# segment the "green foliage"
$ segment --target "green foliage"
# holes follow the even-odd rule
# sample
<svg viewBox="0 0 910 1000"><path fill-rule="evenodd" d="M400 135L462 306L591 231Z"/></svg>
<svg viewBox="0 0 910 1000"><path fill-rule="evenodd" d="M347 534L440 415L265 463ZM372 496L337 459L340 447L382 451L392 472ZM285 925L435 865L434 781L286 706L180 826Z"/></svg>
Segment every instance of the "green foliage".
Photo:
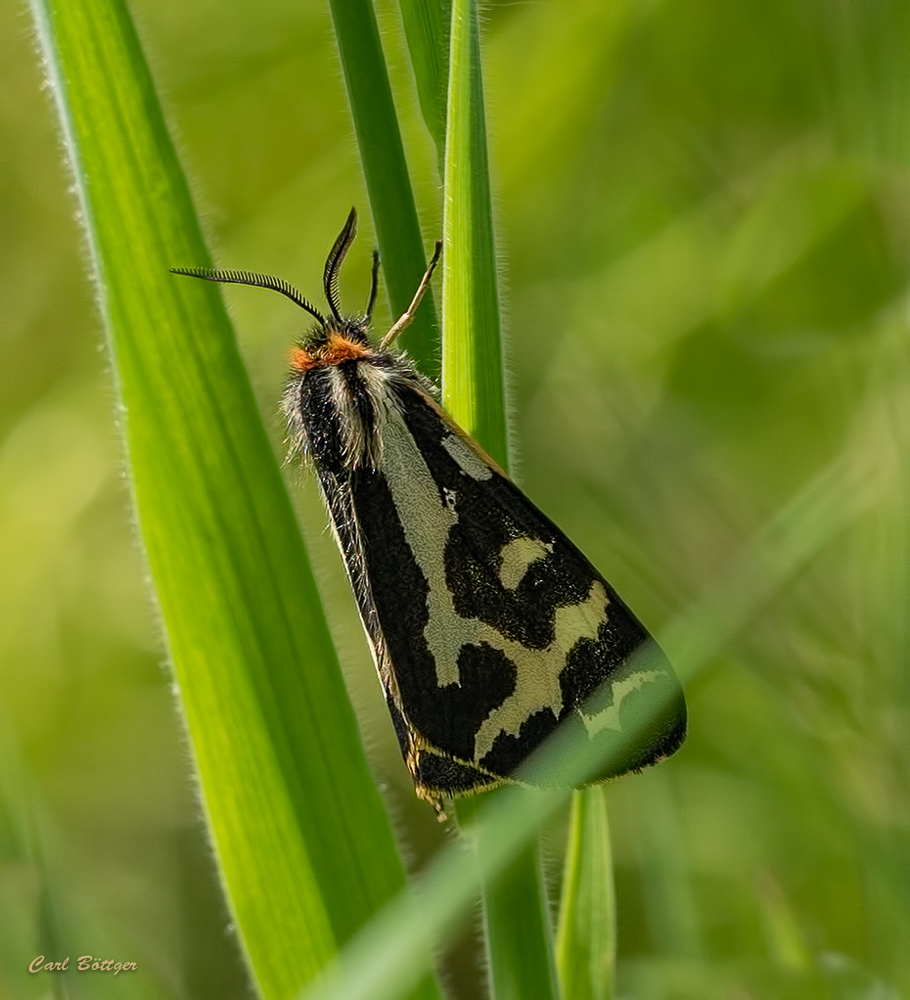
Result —
<svg viewBox="0 0 910 1000"><path fill-rule="evenodd" d="M58 4L37 3L35 13L78 187L116 374L134 505L154 582L213 841L229 900L258 991L266 998L286 998L323 967L337 949L404 881L382 803L369 772L300 535L217 290L175 280L168 265L209 261L131 21L119 0Z"/></svg>
<svg viewBox="0 0 910 1000"><path fill-rule="evenodd" d="M444 326L443 400L450 414L505 468L509 468L496 255L492 226L492 210L476 5L470 0L453 0L444 184L445 209L444 213L443 304Z"/></svg>
<svg viewBox="0 0 910 1000"><path fill-rule="evenodd" d="M392 311L397 316L406 310L426 269L427 260L424 254L418 220L372 0L331 0L330 6L356 134ZM432 378L438 375L438 344L434 333L433 294L429 291L422 307L403 337L404 344L423 370Z"/></svg>
<svg viewBox="0 0 910 1000"><path fill-rule="evenodd" d="M448 86L449 37L451 21L451 0L399 0L399 6L408 45L409 54L424 122L442 157L446 145L446 110Z"/></svg>
<svg viewBox="0 0 910 1000"><path fill-rule="evenodd" d="M443 360L443 400L448 412L507 470L509 462L497 266L493 226L477 8L473 0L452 0L446 138L444 155ZM549 998L557 995L549 914L536 845L527 845L498 878L484 883L483 915L491 993L498 1000ZM461 823L474 812L476 802L458 804L457 814ZM482 850L482 841L473 841L475 850Z"/></svg>
<svg viewBox="0 0 910 1000"><path fill-rule="evenodd" d="M557 961L564 995L582 1000L611 1000L615 995L615 904L608 822L604 788L598 787L574 793L565 865L557 942Z"/></svg>
<svg viewBox="0 0 910 1000"><path fill-rule="evenodd" d="M646 5L572 1L485 6L482 38L501 274L490 237L445 249L459 265L465 330L497 331L499 305L472 278L506 276L512 425L526 491L600 566L686 676L693 729L685 749L661 769L615 783L609 797L617 909L616 994L681 1000L736 996L897 997L910 989L903 929L910 922L907 871L908 448L906 323L910 17L895 3ZM0 495L2 705L0 847L1 995L39 997L54 985L25 971L33 948L105 949L142 965L142 980L62 980L76 995L248 996L212 873L128 523L110 417L109 375L99 362L65 181L32 59L12 12L3 11L3 202ZM377 32L356 18L370 7L333 5L339 40L322 5L133 1L136 17L220 264L276 271L314 296L325 253L353 202L394 270L399 238L415 249L390 298L396 312L419 276L424 245L455 228L438 203L443 127L439 83L447 64L440 4L378 4ZM293 753L331 746L308 729L347 714L342 690L302 648L326 636L309 611L263 636L232 595L251 595L273 622L310 590L265 439L215 294L179 285L156 267L205 261L200 240L184 229L181 259L173 259L162 201L187 201L161 162L159 126L115 148L98 132L110 176L133 176L140 195L114 199L87 225L106 233L124 274L102 268L101 301L132 303L117 359L131 459L167 451L172 466L134 485L141 511L186 462L197 478L158 523L237 525L238 563L222 540L189 543L174 564L220 559L192 594L188 627L219 645L266 643L246 681L236 659L200 664L210 702L243 704L218 753L251 752L241 803L281 803L271 786L258 797L259 768L296 771ZM335 934L323 869L292 906L319 899L310 934L280 952L289 969L349 943L338 996L376 999L420 982L430 942L469 916L480 878L493 879L548 816L545 859L554 898L561 890L566 798L499 796L478 814L489 850L452 847L428 864L444 838L424 806L413 801L318 500L305 483L298 511L367 746L416 878L415 897L399 897L359 934ZM243 355L275 452L282 446L273 413L297 316L278 299L230 288ZM370 214L344 99L352 68L342 39L344 15L372 47L355 59L370 102L354 111L355 131L406 149L415 209L401 234L376 211L406 174L367 168ZM570 850L558 953L564 982L610 943L581 892L605 876L604 856ZM360 305L368 282L370 234L364 234L342 278L342 295ZM458 371L499 372L499 353L456 341ZM479 996L468 947L446 967L454 996ZM286 542L253 555L261 541L239 517L266 509ZM109 23L99 16L74 85L107 49ZM460 419L502 395L468 380ZM139 217L162 236L151 245L123 238ZM385 62L399 124L389 138L389 103L376 74ZM268 887L285 913L304 853L291 878ZM479 222L483 192L470 186L458 202ZM128 104L133 73L127 62L111 79ZM142 388L154 389L162 412L140 417ZM294 686L270 711L265 683ZM218 373L225 395L198 381L200 369ZM259 753L283 733L294 739L278 754ZM285 834L308 822L287 806ZM188 732L207 726L200 696ZM450 133L479 134L469 116Z"/></svg>

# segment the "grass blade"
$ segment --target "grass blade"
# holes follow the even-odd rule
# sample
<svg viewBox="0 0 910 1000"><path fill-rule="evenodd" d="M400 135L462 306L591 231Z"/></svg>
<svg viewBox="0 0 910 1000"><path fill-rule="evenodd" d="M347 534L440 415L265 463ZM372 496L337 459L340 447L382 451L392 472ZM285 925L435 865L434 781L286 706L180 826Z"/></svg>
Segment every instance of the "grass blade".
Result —
<svg viewBox="0 0 910 1000"><path fill-rule="evenodd" d="M210 286L171 277L169 265L206 264L208 257L132 21L121 0L33 0L34 13L79 192L116 374L134 503L157 593L208 817L229 899L259 990L265 998L286 998L308 980L381 903L402 887L404 877L381 801L369 774L296 523L218 292Z"/></svg>
<svg viewBox="0 0 910 1000"><path fill-rule="evenodd" d="M544 889L538 846L536 840L523 849L501 874L484 886L484 925L490 966L491 992L495 1000L527 1000L559 996L549 910Z"/></svg>
<svg viewBox="0 0 910 1000"><path fill-rule="evenodd" d="M563 996L579 1000L611 1000L615 995L616 918L608 817L605 791L602 786L574 793L557 937L556 956Z"/></svg>
<svg viewBox="0 0 910 1000"><path fill-rule="evenodd" d="M451 16L451 0L398 0L423 118L442 158L445 146L446 104L448 69L449 32Z"/></svg>
<svg viewBox="0 0 910 1000"><path fill-rule="evenodd" d="M472 0L453 0L445 168L443 283L443 398L448 411L504 468L508 469L508 443L498 285L476 7Z"/></svg>
<svg viewBox="0 0 910 1000"><path fill-rule="evenodd" d="M385 275L385 284L394 318L401 315L408 307L426 268L427 263L397 117L374 10L371 0L331 0L330 6L378 243ZM439 371L437 327L432 292L428 292L421 308L401 340L423 373L435 380Z"/></svg>
<svg viewBox="0 0 910 1000"><path fill-rule="evenodd" d="M499 300L477 14L472 0L453 0L445 164L443 327L443 398L449 412L505 469L509 466ZM486 939L493 996L497 998L547 998L557 995L551 930L536 848L532 845L518 854L500 879L485 883L484 904ZM473 803L458 804L457 814L461 823L474 811Z"/></svg>

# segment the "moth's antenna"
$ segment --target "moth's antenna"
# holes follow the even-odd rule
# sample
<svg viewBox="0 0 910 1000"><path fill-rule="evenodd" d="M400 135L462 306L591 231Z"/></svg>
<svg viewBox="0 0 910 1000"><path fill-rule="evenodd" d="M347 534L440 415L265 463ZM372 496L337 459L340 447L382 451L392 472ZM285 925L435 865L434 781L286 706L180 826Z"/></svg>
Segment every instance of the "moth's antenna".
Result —
<svg viewBox="0 0 910 1000"><path fill-rule="evenodd" d="M341 321L341 316L339 311L338 294L338 273L346 255L356 235L357 221L356 209L352 208L343 227L328 256L324 270L324 287L326 298L335 319Z"/></svg>
<svg viewBox="0 0 910 1000"><path fill-rule="evenodd" d="M284 280L271 275L254 272L230 270L222 270L205 267L178 268L169 268L173 274L193 277L215 282L248 285L270 289L284 295L315 318L324 328L327 324L325 317L300 293Z"/></svg>
<svg viewBox="0 0 910 1000"><path fill-rule="evenodd" d="M434 270L440 257L442 248L442 241L438 240L435 245L435 250L432 258L423 276L412 301L408 308L399 318L380 342L380 349L385 351L412 321L419 305L426 292Z"/></svg>
<svg viewBox="0 0 910 1000"><path fill-rule="evenodd" d="M370 324L378 288L378 275L380 264L380 259L378 250L374 250L372 261L372 272L370 293L366 310L362 319L362 323L366 326Z"/></svg>

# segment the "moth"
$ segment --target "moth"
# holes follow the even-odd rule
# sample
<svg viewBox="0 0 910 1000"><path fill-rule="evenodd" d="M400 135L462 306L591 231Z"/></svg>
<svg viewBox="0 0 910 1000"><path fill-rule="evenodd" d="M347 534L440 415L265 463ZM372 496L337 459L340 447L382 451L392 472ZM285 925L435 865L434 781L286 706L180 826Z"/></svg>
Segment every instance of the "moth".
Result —
<svg viewBox="0 0 910 1000"><path fill-rule="evenodd" d="M186 268L175 272L214 281L266 287L289 297L317 322L293 350L282 408L287 421L292 455L306 456L316 473L374 658L398 741L417 793L441 811L442 799L478 792L521 778L520 767L558 726L572 727L602 748L608 765L592 776L592 783L645 767L677 751L686 734L686 705L679 682L653 639L604 578L573 543L510 481L503 471L439 406L434 388L392 344L411 321L425 293L441 251L440 242L409 307L376 346L368 337L378 284L379 256L374 250L370 294L363 315L342 315L338 297L338 273L356 235L356 214L353 208L327 259L322 282L330 313L324 315L284 280L255 272Z"/></svg>

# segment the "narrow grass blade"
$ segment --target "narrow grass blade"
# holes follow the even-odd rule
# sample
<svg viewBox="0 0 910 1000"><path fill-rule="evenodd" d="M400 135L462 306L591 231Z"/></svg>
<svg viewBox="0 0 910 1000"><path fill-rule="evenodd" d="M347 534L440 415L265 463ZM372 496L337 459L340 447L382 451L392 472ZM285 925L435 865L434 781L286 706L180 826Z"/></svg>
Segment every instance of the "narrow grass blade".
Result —
<svg viewBox="0 0 910 1000"><path fill-rule="evenodd" d="M491 992L495 1000L526 1000L559 996L553 949L552 930L544 887L537 842L533 841L520 852L504 871L484 890L484 924L490 962Z"/></svg>
<svg viewBox="0 0 910 1000"><path fill-rule="evenodd" d="M616 918L610 839L605 790L601 787L574 792L568 846L561 899L556 951L557 965L563 996L579 1000L611 1000L615 995Z"/></svg>
<svg viewBox="0 0 910 1000"><path fill-rule="evenodd" d="M504 468L508 468L508 445L497 268L493 224L477 16L474 0L453 0L445 166L443 283L443 323L445 332L443 350L443 396L447 410Z"/></svg>
<svg viewBox="0 0 910 1000"><path fill-rule="evenodd" d="M537 840L523 846L503 870L491 877L482 879L483 921L489 968L491 995L498 1000L521 1000L559 996L549 910L541 868ZM475 853L487 850L483 841L474 836L476 816L487 814L492 803L509 791L499 790L457 801L455 810L463 840ZM481 869L485 867L484 859L477 858Z"/></svg>
<svg viewBox="0 0 910 1000"><path fill-rule="evenodd" d="M506 417L498 282L493 228L477 12L472 0L453 0L445 164L443 343L443 398L448 411L504 468L508 467L508 435ZM557 995L551 931L536 849L531 846L518 854L503 877L485 883L484 902L486 939L492 991L495 998L548 998ZM455 810L461 823L473 811L473 803L462 803Z"/></svg>
<svg viewBox="0 0 910 1000"><path fill-rule="evenodd" d="M398 0L410 57L415 77L419 102L424 120L442 158L445 146L446 105L448 70L449 31L451 16L451 0Z"/></svg>
<svg viewBox="0 0 910 1000"><path fill-rule="evenodd" d="M299 533L219 293L211 286L171 276L168 266L207 264L208 257L133 24L122 0L33 0L34 13L78 189L116 376L134 502L153 577L209 821L231 907L260 994L267 998L287 998L313 975L378 907L404 885L403 873L380 798L370 777Z"/></svg>
<svg viewBox="0 0 910 1000"><path fill-rule="evenodd" d="M427 262L391 89L372 0L331 0L330 4L338 47L385 276L385 283L393 314L396 318L407 309L424 273ZM403 345L424 374L436 380L439 373L437 325L430 291L402 339Z"/></svg>

